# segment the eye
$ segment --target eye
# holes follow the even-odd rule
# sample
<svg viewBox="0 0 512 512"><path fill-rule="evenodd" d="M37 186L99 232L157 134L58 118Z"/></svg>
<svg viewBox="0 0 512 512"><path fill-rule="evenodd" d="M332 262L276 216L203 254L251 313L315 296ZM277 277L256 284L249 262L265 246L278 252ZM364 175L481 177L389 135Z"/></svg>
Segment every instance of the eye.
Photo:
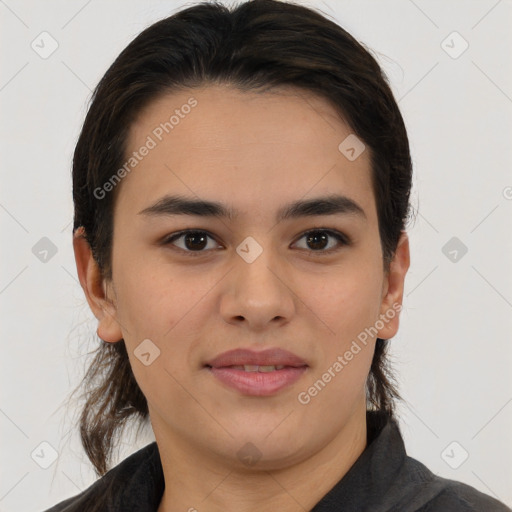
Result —
<svg viewBox="0 0 512 512"><path fill-rule="evenodd" d="M163 245L173 244L180 249L189 253L193 256L199 255L200 253L205 252L204 249L210 249L213 247L208 247L208 239L215 240L208 232L199 230L187 230L171 235L163 240ZM181 245L176 244L175 241L182 239Z"/></svg>
<svg viewBox="0 0 512 512"><path fill-rule="evenodd" d="M317 255L334 252L342 246L349 245L350 241L347 236L340 232L327 229L316 228L303 234L299 240L305 239L307 246L301 248L309 251L312 253L320 253ZM329 245L329 238L334 239L335 243L326 249Z"/></svg>
<svg viewBox="0 0 512 512"><path fill-rule="evenodd" d="M305 239L306 247L298 247L315 255L329 254L338 250L341 246L350 245L350 240L347 236L340 232L329 229L320 228L316 228L303 234L299 240ZM212 240L216 243L214 237L206 231L202 230L185 230L166 237L162 242L163 245L172 245L192 256L198 256L206 252L206 249L214 249L216 246L208 246L208 239ZM335 243L329 247L329 239ZM181 239L181 243L175 243Z"/></svg>

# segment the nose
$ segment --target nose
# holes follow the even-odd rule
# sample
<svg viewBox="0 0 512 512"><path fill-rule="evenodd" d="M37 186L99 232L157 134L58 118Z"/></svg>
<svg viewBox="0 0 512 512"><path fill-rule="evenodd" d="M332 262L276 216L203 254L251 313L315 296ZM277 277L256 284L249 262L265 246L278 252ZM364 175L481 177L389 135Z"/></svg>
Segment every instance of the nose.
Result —
<svg viewBox="0 0 512 512"><path fill-rule="evenodd" d="M263 249L255 260L245 259L237 254L234 260L235 267L226 276L225 286L220 308L222 316L227 323L242 325L251 330L260 332L270 328L290 322L296 310L296 297L290 286L291 279L283 264L279 264L277 256L273 255L271 249Z"/></svg>

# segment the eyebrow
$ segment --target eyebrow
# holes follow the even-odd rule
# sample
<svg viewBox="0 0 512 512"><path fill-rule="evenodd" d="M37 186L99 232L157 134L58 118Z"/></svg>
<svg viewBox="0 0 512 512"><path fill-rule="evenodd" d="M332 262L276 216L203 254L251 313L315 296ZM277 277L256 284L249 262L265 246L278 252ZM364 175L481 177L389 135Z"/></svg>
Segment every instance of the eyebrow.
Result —
<svg viewBox="0 0 512 512"><path fill-rule="evenodd" d="M147 216L160 216L191 215L204 217L225 218L233 221L240 213L220 202L195 199L177 195L165 195L150 206L137 213ZM276 217L277 222L294 218L327 215L356 215L366 220L366 215L362 207L353 200L343 195L332 194L327 196L304 200L299 200L285 205L278 210Z"/></svg>

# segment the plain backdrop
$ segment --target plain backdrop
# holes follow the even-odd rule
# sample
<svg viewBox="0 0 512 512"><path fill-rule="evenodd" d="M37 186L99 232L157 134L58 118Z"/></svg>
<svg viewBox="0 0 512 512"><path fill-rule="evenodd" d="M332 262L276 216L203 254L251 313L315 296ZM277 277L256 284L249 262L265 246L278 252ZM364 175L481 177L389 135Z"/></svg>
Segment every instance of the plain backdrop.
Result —
<svg viewBox="0 0 512 512"><path fill-rule="evenodd" d="M409 227L412 255L400 332L392 343L392 358L405 402L399 408L399 419L408 452L441 476L460 480L512 506L512 271L512 62L512 1L500 0L416 0L370 1L328 0L301 2L317 8L333 18L373 52L387 74L408 128L415 170L413 204L418 214ZM66 407L66 399L83 375L87 351L95 347L95 322L78 283L72 248L71 157L92 90L116 56L143 28L193 2L142 0L108 1L88 0L56 1L1 0L0 9L1 30L0 121L1 166L0 219L2 238L0 288L2 353L0 410L1 450L0 511L38 512L87 487L96 479L72 425L77 406ZM118 461L154 439L151 430L137 439L129 432L121 445ZM41 261L41 246L49 250Z"/></svg>

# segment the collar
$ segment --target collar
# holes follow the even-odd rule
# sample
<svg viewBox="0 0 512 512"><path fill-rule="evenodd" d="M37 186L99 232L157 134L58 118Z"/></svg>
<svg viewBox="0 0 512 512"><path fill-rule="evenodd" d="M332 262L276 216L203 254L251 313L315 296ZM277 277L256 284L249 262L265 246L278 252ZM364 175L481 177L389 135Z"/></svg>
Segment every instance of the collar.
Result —
<svg viewBox="0 0 512 512"><path fill-rule="evenodd" d="M396 421L383 411L367 411L367 447L345 475L317 504L310 512L331 512L343 510L343 512L359 512L363 510L379 510L390 495L395 494L389 491L395 486L407 458L404 444Z"/></svg>

